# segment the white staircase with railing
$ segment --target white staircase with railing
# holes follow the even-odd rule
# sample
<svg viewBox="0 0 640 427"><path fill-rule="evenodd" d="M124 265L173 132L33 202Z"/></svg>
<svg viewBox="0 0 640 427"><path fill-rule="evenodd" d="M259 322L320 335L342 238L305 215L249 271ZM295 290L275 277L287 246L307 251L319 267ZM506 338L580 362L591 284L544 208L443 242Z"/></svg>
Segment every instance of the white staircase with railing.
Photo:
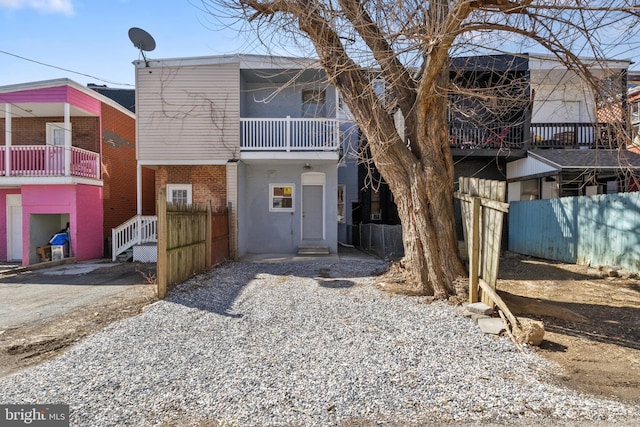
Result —
<svg viewBox="0 0 640 427"><path fill-rule="evenodd" d="M134 261L149 262L157 262L157 216L141 215L137 215L119 226L112 229L112 261L116 260L117 256L123 253L133 247L133 257Z"/></svg>

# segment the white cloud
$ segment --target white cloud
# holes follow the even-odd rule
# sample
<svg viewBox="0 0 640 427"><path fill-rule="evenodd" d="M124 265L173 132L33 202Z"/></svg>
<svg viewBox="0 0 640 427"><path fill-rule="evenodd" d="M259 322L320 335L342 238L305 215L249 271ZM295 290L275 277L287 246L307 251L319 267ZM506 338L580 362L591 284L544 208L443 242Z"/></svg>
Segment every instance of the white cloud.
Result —
<svg viewBox="0 0 640 427"><path fill-rule="evenodd" d="M72 2L71 0L0 0L0 8L9 9L15 9L30 8L43 13L60 13L68 15L72 15L74 12Z"/></svg>

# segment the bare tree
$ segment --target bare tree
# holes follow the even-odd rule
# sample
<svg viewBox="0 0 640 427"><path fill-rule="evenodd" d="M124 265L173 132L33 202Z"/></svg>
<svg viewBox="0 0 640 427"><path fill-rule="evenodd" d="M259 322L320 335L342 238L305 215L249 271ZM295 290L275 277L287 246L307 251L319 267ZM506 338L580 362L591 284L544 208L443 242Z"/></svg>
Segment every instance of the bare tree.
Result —
<svg viewBox="0 0 640 427"><path fill-rule="evenodd" d="M287 36L292 41L309 41L330 81L337 89L366 138L373 161L394 195L402 225L408 291L445 298L455 293L453 281L465 272L459 258L452 200L454 185L454 167L450 151L447 115L451 89L457 85L450 85L450 57L467 52L487 52L492 45L496 51L515 51L542 47L586 80L595 80L590 69L579 57L588 56L597 59L610 54L612 48L634 47L639 21L639 8L631 1L505 0L202 0L203 8L219 20L238 19L263 42L269 37L276 37L279 46ZM394 124L393 113L398 111L402 114L406 128L399 131ZM377 95L373 78L381 78L385 83L385 96Z"/></svg>

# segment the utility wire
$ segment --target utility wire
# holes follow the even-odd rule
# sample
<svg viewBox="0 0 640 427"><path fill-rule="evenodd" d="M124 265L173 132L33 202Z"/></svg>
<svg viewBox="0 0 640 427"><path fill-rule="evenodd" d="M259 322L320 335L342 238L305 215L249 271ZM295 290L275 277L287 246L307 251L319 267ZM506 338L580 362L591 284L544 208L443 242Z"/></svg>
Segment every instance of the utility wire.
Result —
<svg viewBox="0 0 640 427"><path fill-rule="evenodd" d="M135 85L126 83L116 82L98 77L84 73L72 70L49 64L28 58L12 53L0 49L0 53L1 53L41 65L52 68L71 73L87 77L110 84L117 85L135 87Z"/></svg>

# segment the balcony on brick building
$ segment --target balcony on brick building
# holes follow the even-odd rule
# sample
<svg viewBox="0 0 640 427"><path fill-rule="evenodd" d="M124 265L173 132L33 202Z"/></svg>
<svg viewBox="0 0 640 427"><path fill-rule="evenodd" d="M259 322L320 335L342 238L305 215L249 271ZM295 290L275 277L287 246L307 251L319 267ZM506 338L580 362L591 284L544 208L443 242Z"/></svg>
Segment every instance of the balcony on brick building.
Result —
<svg viewBox="0 0 640 427"><path fill-rule="evenodd" d="M65 86L0 94L0 104L5 114L0 116L0 185L9 186L28 184L44 184L97 183L101 178L101 157L100 102L81 94L74 88Z"/></svg>

